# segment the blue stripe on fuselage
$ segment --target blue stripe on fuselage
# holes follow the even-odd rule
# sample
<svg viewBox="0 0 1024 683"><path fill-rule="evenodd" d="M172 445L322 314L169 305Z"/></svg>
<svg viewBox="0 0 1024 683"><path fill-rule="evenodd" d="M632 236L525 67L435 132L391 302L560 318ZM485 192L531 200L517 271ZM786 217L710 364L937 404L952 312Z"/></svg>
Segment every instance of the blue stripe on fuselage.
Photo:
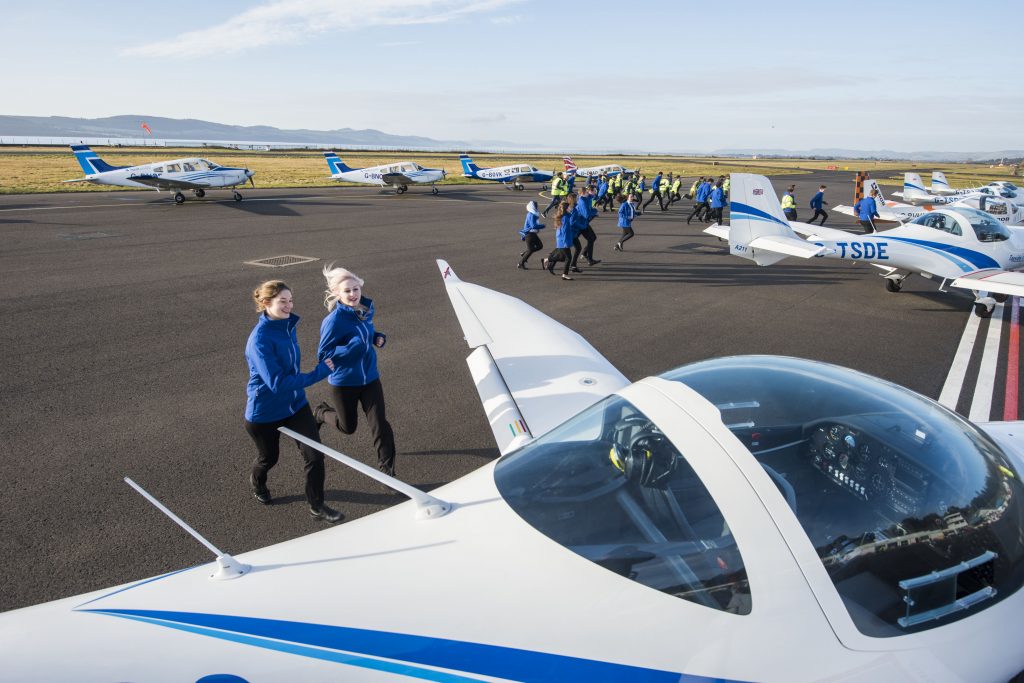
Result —
<svg viewBox="0 0 1024 683"><path fill-rule="evenodd" d="M787 223L764 211L737 201L733 201L730 205L730 216L732 220L736 218L772 222L786 227L790 227Z"/></svg>
<svg viewBox="0 0 1024 683"><path fill-rule="evenodd" d="M603 683L709 683L718 679L521 649L431 637L311 623L211 614L150 610L99 609L82 611L135 620L283 652L356 666L390 671L427 680L444 681L473 680L411 666L417 664L473 674L516 680ZM373 661L365 657L386 658L400 663Z"/></svg>
<svg viewBox="0 0 1024 683"><path fill-rule="evenodd" d="M939 254L950 260L964 272L968 272L972 270L992 268L1002 268L996 260L985 254L962 247L937 242L886 235L887 239L920 247ZM964 261L971 265L965 265Z"/></svg>

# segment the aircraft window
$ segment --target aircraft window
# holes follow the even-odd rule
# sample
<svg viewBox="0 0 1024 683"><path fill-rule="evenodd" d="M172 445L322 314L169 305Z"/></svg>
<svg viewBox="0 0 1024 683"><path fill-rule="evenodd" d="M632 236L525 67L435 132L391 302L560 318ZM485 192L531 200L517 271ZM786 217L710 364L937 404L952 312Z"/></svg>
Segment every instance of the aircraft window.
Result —
<svg viewBox="0 0 1024 683"><path fill-rule="evenodd" d="M181 168L180 164L168 164L167 167L167 172L171 172L172 173L177 172L181 172Z"/></svg>
<svg viewBox="0 0 1024 683"><path fill-rule="evenodd" d="M1008 215L1008 204L994 200L986 203L985 207L985 211L996 216L1004 216Z"/></svg>
<svg viewBox="0 0 1024 683"><path fill-rule="evenodd" d="M193 172L196 170L194 165L192 163L188 162L184 162L183 165L183 170L187 172Z"/></svg>
<svg viewBox="0 0 1024 683"><path fill-rule="evenodd" d="M967 218L980 242L997 242L1010 240L1010 233L1001 223L986 212L967 207L952 207L952 210Z"/></svg>
<svg viewBox="0 0 1024 683"><path fill-rule="evenodd" d="M616 574L691 602L739 615L751 612L751 596L743 559L718 506L684 457L655 424L629 402L614 395L593 406L561 426L499 460L493 476L503 498L529 524L559 544Z"/></svg>
<svg viewBox="0 0 1024 683"><path fill-rule="evenodd" d="M203 160L196 160L193 164L196 171L205 171L209 170L207 163Z"/></svg>
<svg viewBox="0 0 1024 683"><path fill-rule="evenodd" d="M201 164L205 164L211 170L215 169L220 167L218 165L208 160L202 159L197 163Z"/></svg>
<svg viewBox="0 0 1024 683"><path fill-rule="evenodd" d="M980 612L1024 586L1024 486L1016 469L988 436L949 410L904 388L835 366L797 359L748 356L705 361L663 375L684 383L718 406L728 427L762 465L796 515L860 632L872 637L891 637L928 629Z"/></svg>
<svg viewBox="0 0 1024 683"><path fill-rule="evenodd" d="M957 221L953 218L939 213L927 213L915 219L911 222L915 224L922 225L958 236L962 236L962 232Z"/></svg>
<svg viewBox="0 0 1024 683"><path fill-rule="evenodd" d="M1008 181L1007 181L1003 183L1003 185L1006 189L1013 191L1019 190L1020 188L1013 183Z"/></svg>
<svg viewBox="0 0 1024 683"><path fill-rule="evenodd" d="M162 173L164 172L164 168L163 166L160 166L153 168L152 173L157 174Z"/></svg>
<svg viewBox="0 0 1024 683"><path fill-rule="evenodd" d="M416 166L417 165L409 163L411 164L402 164L401 169L404 172L411 172L416 170Z"/></svg>

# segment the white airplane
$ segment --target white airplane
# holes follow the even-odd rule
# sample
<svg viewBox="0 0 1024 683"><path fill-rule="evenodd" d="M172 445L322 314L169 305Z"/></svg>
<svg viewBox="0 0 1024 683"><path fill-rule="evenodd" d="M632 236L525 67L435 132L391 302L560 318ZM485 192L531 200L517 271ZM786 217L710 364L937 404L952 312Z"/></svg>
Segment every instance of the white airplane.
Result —
<svg viewBox="0 0 1024 683"><path fill-rule="evenodd" d="M564 156L563 160L566 172L575 174L580 177L597 177L601 175L612 176L620 174L631 174L635 171L616 164L611 164L586 168L579 168L575 163L570 156Z"/></svg>
<svg viewBox="0 0 1024 683"><path fill-rule="evenodd" d="M956 205L926 213L910 222L881 233L857 235L841 230L786 221L773 188L765 176L749 174L732 174L730 226L712 225L705 232L729 241L730 253L764 266L774 264L788 256L832 258L867 262L881 269L889 292L899 292L906 277L913 273L941 280L940 292L948 285L973 291L975 296L974 311L980 317L989 318L996 302L1003 302L1011 295L1024 296L1024 254L1024 229L1007 228L989 214L976 209ZM805 241L795 233L808 236Z"/></svg>
<svg viewBox="0 0 1024 683"><path fill-rule="evenodd" d="M218 559L213 563L0 615L1 681L263 682L274 681L688 683L719 681L1006 681L1024 669L1018 622L1024 606L1024 452L1019 423L974 425L930 400L887 382L825 363L762 355L709 360L631 383L581 337L518 299L460 280L445 261L437 263L469 347L468 366L503 457L428 495L318 444L319 449L414 498L387 510L326 530L232 558L206 542Z"/></svg>
<svg viewBox="0 0 1024 683"><path fill-rule="evenodd" d="M552 173L542 171L533 166L526 164L515 164L498 167L484 168L478 167L468 155L462 154L460 158L464 177L500 182L507 187L510 182L513 190L521 191L525 189L523 182L537 182L544 183L541 189L546 190L553 177Z"/></svg>
<svg viewBox="0 0 1024 683"><path fill-rule="evenodd" d="M430 184L432 193L437 196L438 192L435 183L445 179L446 173L443 169L428 169L408 160L359 169L349 168L333 151L324 153L333 180L384 186L391 185L398 195L407 192L409 184Z"/></svg>
<svg viewBox="0 0 1024 683"><path fill-rule="evenodd" d="M1003 192L1021 193L1023 190L1010 181L995 181L991 182L986 185L973 188L955 189L951 188L943 172L939 171L933 171L932 176L931 193L941 195L950 195L971 194L975 192L983 191L1006 198L1012 198L1001 194Z"/></svg>
<svg viewBox="0 0 1024 683"><path fill-rule="evenodd" d="M836 205L833 210L850 216L857 217L856 202L861 197L870 196L871 190L877 190L879 194L876 201L879 220L884 221L901 223L915 219L934 209L933 205L918 206L908 203L895 201L886 199L881 188L874 179L867 178L865 173L858 173L855 180L854 205ZM942 204L947 203L943 199Z"/></svg>
<svg viewBox="0 0 1024 683"><path fill-rule="evenodd" d="M71 149L86 175L82 178L62 181L66 183L89 182L97 184L130 187L146 187L154 189L174 191L173 199L178 205L186 201L182 190L191 190L197 198L204 198L206 189L233 188L248 182L254 187L253 177L255 173L247 169L224 167L202 158L184 158L132 166L113 166L105 162L88 145L72 145ZM242 196L236 189L233 194L234 201L242 201Z"/></svg>
<svg viewBox="0 0 1024 683"><path fill-rule="evenodd" d="M1020 227L1024 221L1024 206L1014 203L1011 199L997 196L986 188L970 193L964 193L953 195L934 195L928 193L919 174L911 172L905 173L904 189L902 193L892 193L913 205L938 207L955 205L966 206L988 212L1002 223ZM1011 191L1003 190L1003 194L1011 195Z"/></svg>

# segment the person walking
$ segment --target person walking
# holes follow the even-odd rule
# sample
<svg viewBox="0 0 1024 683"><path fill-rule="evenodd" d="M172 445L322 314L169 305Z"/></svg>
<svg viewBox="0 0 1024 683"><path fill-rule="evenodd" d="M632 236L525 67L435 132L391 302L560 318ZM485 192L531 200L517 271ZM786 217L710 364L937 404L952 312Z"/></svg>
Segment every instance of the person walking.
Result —
<svg viewBox="0 0 1024 683"><path fill-rule="evenodd" d="M598 206L602 207L602 212L606 212L611 199L610 185L608 177L604 174L601 174L597 187L597 194L595 202L595 210Z"/></svg>
<svg viewBox="0 0 1024 683"><path fill-rule="evenodd" d="M376 451L378 469L387 475L395 476L395 457L396 451L393 429L386 416L385 400L377 362L377 350L385 346L387 339L385 335L376 331L373 323L375 312L374 301L362 295L363 280L345 268L329 266L322 270L326 280L324 304L328 312L321 324L318 358L335 357L335 368L328 380L331 393L331 402L321 402L313 413L318 423L329 422L345 435L352 435L358 427L357 407L361 408L371 430Z"/></svg>
<svg viewBox="0 0 1024 683"><path fill-rule="evenodd" d="M624 243L633 237L635 233L632 228L632 222L635 216L634 202L637 200L634 195L630 194L620 207L618 213L618 227L623 230L623 235L620 239L614 246L615 250L622 252L624 249Z"/></svg>
<svg viewBox="0 0 1024 683"><path fill-rule="evenodd" d="M551 201L542 213L543 218L547 216L548 211L560 204L568 193L564 172L560 171L553 177L551 185Z"/></svg>
<svg viewBox="0 0 1024 683"><path fill-rule="evenodd" d="M305 394L305 388L326 378L335 368L333 356L324 356L308 374L300 372L301 356L296 333L299 316L293 313L293 295L287 284L279 280L270 280L259 285L252 294L260 316L246 343L245 356L249 371L244 427L257 447L257 456L252 466L249 480L254 498L262 504L269 505L273 501L267 483L268 473L279 460L281 434L277 428L286 427L319 443L319 429ZM336 524L343 516L324 503L325 470L323 453L303 443L298 443L298 449L304 460L305 494L310 515L319 520Z"/></svg>
<svg viewBox="0 0 1024 683"><path fill-rule="evenodd" d="M725 195L722 185L724 180L718 180L715 185L709 197L710 212L711 210L710 220L715 223L721 225L723 219L722 216L725 203Z"/></svg>
<svg viewBox="0 0 1024 683"><path fill-rule="evenodd" d="M633 189L633 193L636 198L636 203L635 210L637 215L643 215L643 210L642 206L643 200L643 195L646 189L646 176L640 174Z"/></svg>
<svg viewBox="0 0 1024 683"><path fill-rule="evenodd" d="M794 196L795 190L795 185L791 185L787 190L781 200L780 205L788 221L797 221L796 201Z"/></svg>
<svg viewBox="0 0 1024 683"><path fill-rule="evenodd" d="M555 263L564 260L565 265L561 276L563 280L574 280L569 274L571 259L571 253L570 249L573 243L573 232L572 218L574 205L568 196L567 200L561 203L555 212L555 220L558 224L556 231L556 247L542 262L543 267L554 276Z"/></svg>
<svg viewBox="0 0 1024 683"><path fill-rule="evenodd" d="M523 228L519 232L522 240L526 242L527 249L521 253L517 268L527 270L526 263L532 254L543 249L543 245L538 235L538 231L545 228L544 224L540 222L540 218L536 201L530 201L526 207L527 212Z"/></svg>
<svg viewBox="0 0 1024 683"><path fill-rule="evenodd" d="M695 200L696 192L698 188L704 181L704 177L702 176L697 178L691 186L689 191L685 197L688 200Z"/></svg>
<svg viewBox="0 0 1024 683"><path fill-rule="evenodd" d="M650 197L640 210L646 209L656 198L658 201L660 206L663 210L664 206L661 192L663 175L662 171L659 170L652 182L652 193Z"/></svg>
<svg viewBox="0 0 1024 683"><path fill-rule="evenodd" d="M694 207L687 220L688 226L695 216L699 221L706 222L704 214L709 211L708 200L710 196L712 187L708 179L705 179L697 188L694 198L695 202Z"/></svg>
<svg viewBox="0 0 1024 683"><path fill-rule="evenodd" d="M873 218L880 218L877 208L877 198L880 192L876 189L873 189L868 197L865 197L857 201L854 206L854 210L858 215L859 221L864 230L864 234L869 234L877 232Z"/></svg>
<svg viewBox="0 0 1024 683"><path fill-rule="evenodd" d="M825 222L828 217L828 213L824 211L823 206L824 205L829 203L823 199L826 188L826 185L820 185L818 192L814 195L809 204L810 208L813 208L815 212L813 216L807 223L812 224L821 215L821 220L820 225L824 226Z"/></svg>

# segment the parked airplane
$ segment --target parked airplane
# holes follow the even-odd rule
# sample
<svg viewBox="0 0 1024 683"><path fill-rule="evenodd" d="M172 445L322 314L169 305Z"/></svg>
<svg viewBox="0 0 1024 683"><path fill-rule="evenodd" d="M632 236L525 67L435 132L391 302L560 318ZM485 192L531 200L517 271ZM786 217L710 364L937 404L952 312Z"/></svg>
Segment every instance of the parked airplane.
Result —
<svg viewBox="0 0 1024 683"><path fill-rule="evenodd" d="M856 235L840 230L786 221L773 188L765 176L732 173L730 226L713 225L704 231L729 241L730 252L763 266L773 264L788 256L832 258L867 262L881 269L889 292L899 292L906 277L913 273L941 279L940 292L948 285L973 291L975 296L974 311L980 317L990 317L996 302L1005 301L1009 295L1024 296L1024 273L1017 270L1024 267L1024 230L1006 227L983 211L957 205L928 212L910 222L879 234ZM799 238L795 231L807 236L806 240Z"/></svg>
<svg viewBox="0 0 1024 683"><path fill-rule="evenodd" d="M563 160L566 172L574 174L581 177L594 177L602 175L612 176L620 174L632 174L634 171L617 164L611 164L586 168L578 168L570 156L564 156Z"/></svg>
<svg viewBox="0 0 1024 683"><path fill-rule="evenodd" d="M932 171L932 178L931 193L941 195L950 195L971 194L975 192L983 191L987 190L987 193L1000 196L1004 198L1015 198L1018 193L1024 192L1023 190L1010 181L993 181L986 185L973 188L955 189L951 188L943 172L939 171ZM1004 192L1012 192L1016 194L1012 197L1001 194Z"/></svg>
<svg viewBox="0 0 1024 683"><path fill-rule="evenodd" d="M255 173L247 169L224 167L202 158L184 158L132 166L113 166L105 162L88 145L72 145L71 149L86 175L82 178L62 181L66 183L89 182L97 184L130 187L146 187L154 189L174 191L173 199L178 205L186 201L182 190L191 190L196 197L204 197L207 189L233 188L248 182L254 187L253 177ZM233 194L234 201L242 201L242 196L236 189Z"/></svg>
<svg viewBox="0 0 1024 683"><path fill-rule="evenodd" d="M925 189L920 175L913 172L905 173L904 189L902 193L892 193L915 206L937 207L957 205L975 208L991 214L998 220L1006 225L1021 226L1024 222L1024 206L1014 203L1012 199L997 196L987 187L974 192L951 195L930 195ZM1002 190L1002 194L1009 196L1015 194L1007 190Z"/></svg>
<svg viewBox="0 0 1024 683"><path fill-rule="evenodd" d="M515 164L498 167L484 168L478 167L468 155L462 154L460 158L464 173L464 177L500 182L505 185L512 184L512 189L520 191L525 189L523 183L528 182L537 182L544 183L541 189L546 191L548 184L552 179L554 174L542 171L533 166L526 164Z"/></svg>
<svg viewBox="0 0 1024 683"><path fill-rule="evenodd" d="M435 183L445 179L446 173L443 169L427 169L413 162L403 161L359 169L349 168L333 151L324 153L333 180L384 186L391 185L399 195L407 191L410 184L430 184L432 194L438 195Z"/></svg>
<svg viewBox="0 0 1024 683"><path fill-rule="evenodd" d="M445 261L437 262L471 352L467 362L503 457L427 495L358 462L358 469L397 487L415 500L331 529L231 558L211 546L218 562L0 615L0 679L22 683L62 680L179 682L362 681L665 683L727 681L1007 681L1024 669L1018 616L1024 608L1024 495L1021 423L974 425L928 399L885 381L824 363L762 355L704 361L632 384L581 337L520 300L460 280ZM317 443L328 456L347 458Z"/></svg>
<svg viewBox="0 0 1024 683"><path fill-rule="evenodd" d="M879 217L877 220L902 223L917 218L935 208L930 205L919 207L912 204L887 200L881 188L874 179L867 178L865 173L858 173L855 182L854 205L835 205L834 210L842 214L858 217L855 209L856 203L861 197L869 196L872 190L877 190L879 194L876 201Z"/></svg>

